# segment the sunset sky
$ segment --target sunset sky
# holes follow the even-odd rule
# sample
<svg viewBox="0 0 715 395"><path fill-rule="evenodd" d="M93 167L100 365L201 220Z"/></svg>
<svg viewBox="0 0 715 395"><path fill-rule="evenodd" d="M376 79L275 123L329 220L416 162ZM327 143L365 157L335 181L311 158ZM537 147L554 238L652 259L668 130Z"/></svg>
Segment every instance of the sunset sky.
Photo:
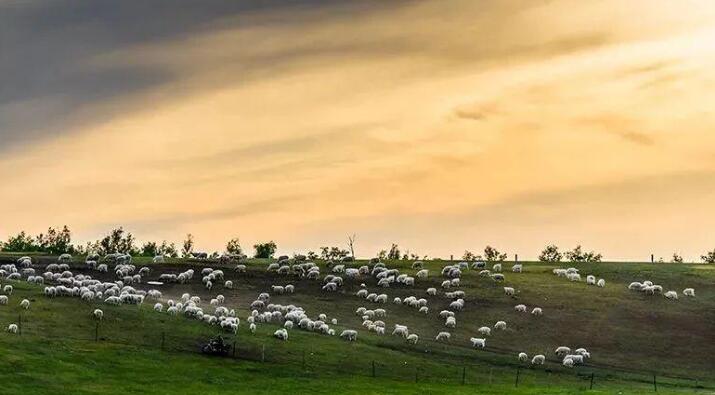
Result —
<svg viewBox="0 0 715 395"><path fill-rule="evenodd" d="M123 226L142 240L181 240L187 232L194 233L199 250L220 250L231 237L239 237L246 247L257 241L275 239L281 253L304 252L325 245L345 245L346 234L357 234L356 254L368 257L395 242L415 253L442 257L491 246L532 259L549 242L568 248L578 244L605 254L606 259L646 259L651 252L668 259L676 250L690 260L715 247L715 1L606 0L602 1L333 1L114 1L102 0L68 1L0 0L0 240L23 229L36 234L50 226L70 225L78 242L97 239L113 227Z"/></svg>

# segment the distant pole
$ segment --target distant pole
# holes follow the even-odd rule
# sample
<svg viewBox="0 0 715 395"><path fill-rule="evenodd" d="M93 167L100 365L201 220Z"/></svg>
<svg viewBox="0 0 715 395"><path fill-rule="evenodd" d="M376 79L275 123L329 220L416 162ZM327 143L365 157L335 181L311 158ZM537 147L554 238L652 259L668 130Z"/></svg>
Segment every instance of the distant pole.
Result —
<svg viewBox="0 0 715 395"><path fill-rule="evenodd" d="M232 357L234 357L235 359L236 353L236 342L234 339L232 353Z"/></svg>
<svg viewBox="0 0 715 395"><path fill-rule="evenodd" d="M651 254L650 259L651 259L651 263L654 263L654 254Z"/></svg>
<svg viewBox="0 0 715 395"><path fill-rule="evenodd" d="M518 254L515 254L515 259L514 257L515 263L518 263Z"/></svg>
<svg viewBox="0 0 715 395"><path fill-rule="evenodd" d="M305 350L303 350L302 353L302 365L303 371L305 371L306 365Z"/></svg>
<svg viewBox="0 0 715 395"><path fill-rule="evenodd" d="M517 367L517 370L515 383L515 387L518 387L519 381L520 371L520 367Z"/></svg>
<svg viewBox="0 0 715 395"><path fill-rule="evenodd" d="M261 362L265 362L265 344L262 345Z"/></svg>
<svg viewBox="0 0 715 395"><path fill-rule="evenodd" d="M18 323L19 335L22 335L22 316L21 312L18 316Z"/></svg>
<svg viewBox="0 0 715 395"><path fill-rule="evenodd" d="M161 344L161 350L164 350L165 344L165 331L162 331Z"/></svg>
<svg viewBox="0 0 715 395"><path fill-rule="evenodd" d="M375 362L373 359L372 364L372 377L375 378L376 376Z"/></svg>
<svg viewBox="0 0 715 395"><path fill-rule="evenodd" d="M653 378L654 391L657 392L657 385L656 376L654 373Z"/></svg>
<svg viewBox="0 0 715 395"><path fill-rule="evenodd" d="M95 332L95 342L99 341L98 340L99 323L99 322L96 323Z"/></svg>
<svg viewBox="0 0 715 395"><path fill-rule="evenodd" d="M490 368L489 375L489 382L491 386L492 383L492 376L493 368Z"/></svg>
<svg viewBox="0 0 715 395"><path fill-rule="evenodd" d="M419 382L418 381L418 375L419 369L417 366L415 369L415 383Z"/></svg>
<svg viewBox="0 0 715 395"><path fill-rule="evenodd" d="M592 372L590 380L590 388L588 389L593 389L594 375L594 373Z"/></svg>
<svg viewBox="0 0 715 395"><path fill-rule="evenodd" d="M462 385L465 385L466 379L466 367L463 366L462 375Z"/></svg>
<svg viewBox="0 0 715 395"><path fill-rule="evenodd" d="M454 260L454 257L451 253L450 257L450 261Z"/></svg>

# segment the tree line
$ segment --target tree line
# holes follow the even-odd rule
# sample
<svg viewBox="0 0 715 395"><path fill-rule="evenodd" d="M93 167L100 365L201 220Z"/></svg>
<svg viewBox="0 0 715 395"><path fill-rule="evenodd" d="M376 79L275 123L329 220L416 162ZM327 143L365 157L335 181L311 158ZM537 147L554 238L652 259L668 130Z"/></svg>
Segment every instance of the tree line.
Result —
<svg viewBox="0 0 715 395"><path fill-rule="evenodd" d="M0 251L7 252L43 253L57 255L65 253L82 255L87 254L103 255L117 253L151 257L157 256L174 257L194 257L198 255L208 258L217 258L223 254L235 256L247 256L238 238L229 239L223 252L216 251L209 253L196 251L193 234L187 234L179 248L175 243L164 240L160 242L150 241L139 243L133 234L122 227L113 229L101 239L88 242L84 245L76 245L72 243L72 232L66 225L58 229L51 227L46 232L33 236L23 231L11 236L5 241L0 241ZM571 262L601 262L602 254L591 251L586 251L579 245L570 250L563 252L553 243L543 249L538 258L541 262L560 262L564 260ZM350 257L355 258L354 245L356 235L348 236L347 248L336 246L321 246L319 252L309 251L306 255L307 259L340 260ZM398 244L392 243L389 249L380 250L376 257L381 260L410 260L429 259L426 255L422 256L408 251L402 251ZM507 260L507 254L487 245L481 254L476 254L466 249L461 260L468 261L483 261L498 262ZM254 243L252 256L256 258L273 258L277 250L277 244L273 241ZM700 257L703 263L715 263L715 248ZM675 252L669 262L682 263L684 258ZM664 258L659 258L657 262L664 262Z"/></svg>

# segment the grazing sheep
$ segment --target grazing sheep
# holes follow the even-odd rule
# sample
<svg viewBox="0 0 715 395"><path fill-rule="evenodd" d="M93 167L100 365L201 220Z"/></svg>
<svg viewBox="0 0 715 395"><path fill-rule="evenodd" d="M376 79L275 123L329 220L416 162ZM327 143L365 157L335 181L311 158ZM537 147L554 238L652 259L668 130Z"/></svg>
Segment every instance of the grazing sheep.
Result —
<svg viewBox="0 0 715 395"><path fill-rule="evenodd" d="M454 316L450 316L446 318L445 327L451 328L455 328L456 326L456 320Z"/></svg>
<svg viewBox="0 0 715 395"><path fill-rule="evenodd" d="M427 279L429 275L429 271L426 269L421 269L423 270L419 270L416 274L416 277L420 279Z"/></svg>
<svg viewBox="0 0 715 395"><path fill-rule="evenodd" d="M481 327L478 329L478 333L482 335L487 336L491 334L491 328L484 326L485 327Z"/></svg>
<svg viewBox="0 0 715 395"><path fill-rule="evenodd" d="M250 323L249 328L249 329L251 333L255 333L256 331L256 327L255 323Z"/></svg>
<svg viewBox="0 0 715 395"><path fill-rule="evenodd" d="M3 295L1 296L0 297L0 305L7 305L8 303L8 296L4 295Z"/></svg>
<svg viewBox="0 0 715 395"><path fill-rule="evenodd" d="M424 314L428 314L429 308L427 306L423 306L419 308L419 312Z"/></svg>
<svg viewBox="0 0 715 395"><path fill-rule="evenodd" d="M406 337L406 341L410 344L417 344L419 337L417 334L410 334Z"/></svg>
<svg viewBox="0 0 715 395"><path fill-rule="evenodd" d="M495 329L506 330L507 326L506 322L504 321L498 321L495 325L494 327Z"/></svg>
<svg viewBox="0 0 715 395"><path fill-rule="evenodd" d="M504 275L499 273L495 273L497 274L492 274L491 277L493 281L498 282L504 281L505 279Z"/></svg>
<svg viewBox="0 0 715 395"><path fill-rule="evenodd" d="M556 354L562 357L569 354L571 351L572 350L568 347L564 346L559 346L555 351Z"/></svg>
<svg viewBox="0 0 715 395"><path fill-rule="evenodd" d="M564 359L564 360L568 359L572 360L574 364L583 364L584 358L582 355L567 355Z"/></svg>
<svg viewBox="0 0 715 395"><path fill-rule="evenodd" d="M18 325L14 324L10 324L7 329L7 332L15 334L18 332Z"/></svg>
<svg viewBox="0 0 715 395"><path fill-rule="evenodd" d="M683 295L686 296L693 297L695 296L695 292L693 288L687 288L683 290Z"/></svg>
<svg viewBox="0 0 715 395"><path fill-rule="evenodd" d="M596 280L595 276L591 275L587 275L586 280L587 285L596 285Z"/></svg>
<svg viewBox="0 0 715 395"><path fill-rule="evenodd" d="M528 355L526 353L522 352L521 351L518 355L518 360L522 362L524 362L528 361Z"/></svg>
<svg viewBox="0 0 715 395"><path fill-rule="evenodd" d="M401 337L406 338L409 336L409 332L408 327L403 325L397 324L395 324L394 331L393 329L392 335L403 336Z"/></svg>
<svg viewBox="0 0 715 395"><path fill-rule="evenodd" d="M545 361L545 356L543 355L536 355L532 358L531 363L533 365L543 365Z"/></svg>
<svg viewBox="0 0 715 395"><path fill-rule="evenodd" d="M525 305L521 304L515 306L515 310L518 312L525 312L527 311L527 307Z"/></svg>
<svg viewBox="0 0 715 395"><path fill-rule="evenodd" d="M276 330L274 333L274 337L278 338L277 339L285 341L288 340L288 331L284 328L283 328Z"/></svg>
<svg viewBox="0 0 715 395"><path fill-rule="evenodd" d="M156 303L153 308L155 312L162 312L163 310L163 305L160 303Z"/></svg>
<svg viewBox="0 0 715 395"><path fill-rule="evenodd" d="M340 337L348 341L356 341L357 337L357 331L353 330L345 330L341 332Z"/></svg>
<svg viewBox="0 0 715 395"><path fill-rule="evenodd" d="M473 347L475 348L479 347L480 348L485 348L486 344L486 339L482 338L477 338L473 337L469 339Z"/></svg>
<svg viewBox="0 0 715 395"><path fill-rule="evenodd" d="M451 337L451 334L448 332L439 332L437 336L436 337L436 341L449 341Z"/></svg>
<svg viewBox="0 0 715 395"><path fill-rule="evenodd" d="M643 284L642 284L638 282L633 282L629 284L628 289L631 290L640 290L643 288Z"/></svg>
<svg viewBox="0 0 715 395"><path fill-rule="evenodd" d="M523 269L523 265L521 264L516 264L512 266L512 272L517 273L521 273Z"/></svg>
<svg viewBox="0 0 715 395"><path fill-rule="evenodd" d="M286 285L285 285L284 289L286 293L293 293L295 292L295 288L294 285L290 284Z"/></svg>
<svg viewBox="0 0 715 395"><path fill-rule="evenodd" d="M224 288L231 289L233 288L233 282L230 280L226 280L224 284Z"/></svg>
<svg viewBox="0 0 715 395"><path fill-rule="evenodd" d="M3 288L3 292L7 294L7 295L11 295L13 292L13 286L11 285L5 285Z"/></svg>
<svg viewBox="0 0 715 395"><path fill-rule="evenodd" d="M667 292L663 295L668 299L673 300L678 300L678 295L676 291L671 291L673 290Z"/></svg>
<svg viewBox="0 0 715 395"><path fill-rule="evenodd" d="M515 289L512 287L503 287L504 291L507 296L514 296L515 294Z"/></svg>
<svg viewBox="0 0 715 395"><path fill-rule="evenodd" d="M570 358L567 358L563 360L563 366L568 367L570 368L574 366L574 360Z"/></svg>
<svg viewBox="0 0 715 395"><path fill-rule="evenodd" d="M541 308L539 307L535 307L531 312L531 314L535 316L539 316L543 315L543 312Z"/></svg>
<svg viewBox="0 0 715 395"><path fill-rule="evenodd" d="M26 310L29 309L30 305L30 301L26 299L23 299L20 304L21 307Z"/></svg>
<svg viewBox="0 0 715 395"><path fill-rule="evenodd" d="M599 279L597 282L597 286L602 288L605 287L606 282L605 281L604 279Z"/></svg>
<svg viewBox="0 0 715 395"><path fill-rule="evenodd" d="M501 272L502 270L502 264L498 263L493 265L492 270L494 272Z"/></svg>
<svg viewBox="0 0 715 395"><path fill-rule="evenodd" d="M284 328L288 329L292 329L294 325L293 321L287 320L289 321L285 321L284 326Z"/></svg>
<svg viewBox="0 0 715 395"><path fill-rule="evenodd" d="M437 292L436 288L428 288L426 291L428 295L433 296L434 296L438 293Z"/></svg>
<svg viewBox="0 0 715 395"><path fill-rule="evenodd" d="M97 320L102 320L103 318L103 311L99 309L95 309L92 314L93 314L93 317Z"/></svg>

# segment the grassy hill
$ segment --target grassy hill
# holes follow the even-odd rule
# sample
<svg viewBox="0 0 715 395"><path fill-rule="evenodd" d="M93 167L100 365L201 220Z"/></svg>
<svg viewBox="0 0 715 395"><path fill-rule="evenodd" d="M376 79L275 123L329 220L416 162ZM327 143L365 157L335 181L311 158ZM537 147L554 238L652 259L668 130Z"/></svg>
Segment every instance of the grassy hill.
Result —
<svg viewBox="0 0 715 395"><path fill-rule="evenodd" d="M71 298L48 299L41 294L42 287L24 282L9 282L16 288L7 306L0 306L0 328L20 321L22 334L0 333L0 368L5 376L3 393L173 393L283 393L287 392L342 393L413 393L418 390L438 393L518 393L572 393L589 389L593 373L593 393L625 393L654 392L653 374L660 393L711 393L715 388L712 369L715 364L715 271L712 265L608 263L579 264L582 275L593 274L608 281L604 289L573 282L551 275L552 264L526 263L524 274L507 272L503 285L470 271L463 274L461 288L466 294L466 308L457 315L457 326L449 344L434 342L435 333L446 329L437 314L450 301L443 296L427 297L426 287L439 287L442 262L425 262L432 276L412 287L377 288L373 277L348 282L336 293L321 292L319 283L266 273L266 261L250 261L248 274L236 273L229 264L224 271L236 286L231 290L218 286L208 293L197 278L188 285L169 284L158 287L166 298L177 298L182 292L201 295L206 312L210 296L226 295L226 306L238 309L242 322L238 334L224 334L236 347L236 354L223 359L199 354L200 345L221 329L193 320L152 311L150 302L140 306L114 306ZM285 343L271 337L278 325L261 324L252 335L245 320L250 302L273 284L295 284L295 295L272 295L271 302L302 306L313 319L321 312L338 319L337 332L346 328L359 330L358 341L350 344L340 339L294 329ZM359 306L378 307L354 295L362 281L372 291L402 297L413 295L429 299L430 314L424 315L409 307L386 303L388 332L395 323L405 324L421 338L414 347L398 337L369 334L353 311ZM697 297L670 301L660 296L648 296L627 289L628 283L647 279L679 291L686 287L695 287ZM553 352L558 345L587 348L593 356L585 365L570 369L562 367ZM154 268L146 280L156 279L162 273L221 266L214 262L175 261L156 266L137 258L136 266L146 265ZM484 350L473 350L468 341L480 326L493 326L498 319L508 322L507 331L493 331ZM532 368L516 361L517 352L547 354L547 365ZM545 309L542 318L514 312L513 305L520 303ZM388 266L414 274L409 262L388 262ZM100 307L106 315L98 327L90 312ZM515 287L518 294L514 298L503 295L502 285ZM29 311L21 310L18 303L25 297L32 301ZM55 258L37 257L37 271ZM72 272L90 274L81 262L75 263ZM90 272L95 277L113 281L113 276ZM14 262L15 256L0 257L0 263ZM323 275L329 271L319 263Z"/></svg>

